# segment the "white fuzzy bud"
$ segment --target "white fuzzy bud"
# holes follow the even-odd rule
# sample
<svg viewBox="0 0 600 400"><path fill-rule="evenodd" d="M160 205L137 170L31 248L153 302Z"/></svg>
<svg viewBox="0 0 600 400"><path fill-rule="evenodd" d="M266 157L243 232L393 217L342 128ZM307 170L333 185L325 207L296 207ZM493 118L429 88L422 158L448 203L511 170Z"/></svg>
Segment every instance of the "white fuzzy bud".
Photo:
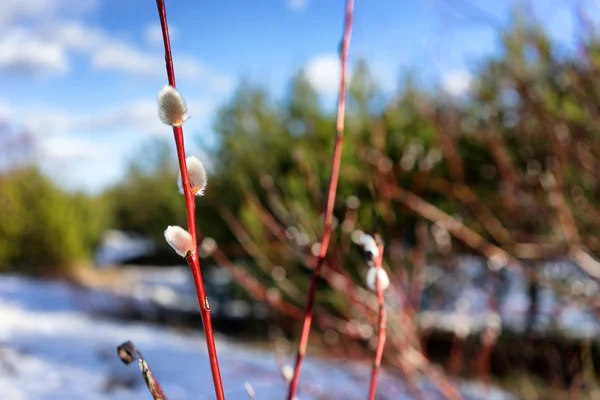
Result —
<svg viewBox="0 0 600 400"><path fill-rule="evenodd" d="M189 117L187 113L187 107L185 101L180 93L176 89L169 85L165 85L159 93L158 97L159 111L159 119L165 124L174 127L180 127Z"/></svg>
<svg viewBox="0 0 600 400"><path fill-rule="evenodd" d="M363 246L365 252L367 253L371 253L372 257L375 258L379 256L379 249L375 240L371 235L366 234L362 234L359 240L360 245Z"/></svg>
<svg viewBox="0 0 600 400"><path fill-rule="evenodd" d="M294 369L289 365L284 365L281 371L283 376L287 383L291 382L291 381L293 378L294 373Z"/></svg>
<svg viewBox="0 0 600 400"><path fill-rule="evenodd" d="M377 285L376 278L378 274L379 280L381 287L384 291L389 287L390 281L387 273L382 267L378 268L373 266L368 269L366 280L367 288L373 291L377 291Z"/></svg>
<svg viewBox="0 0 600 400"><path fill-rule="evenodd" d="M191 254L194 247L193 241L191 235L184 229L178 226L168 226L164 233L165 238L168 243L180 256L185 257L189 256Z"/></svg>
<svg viewBox="0 0 600 400"><path fill-rule="evenodd" d="M207 176L206 171L203 165L199 159L193 156L191 156L186 158L186 164L188 172L188 176L193 195L203 196L207 183ZM182 178L180 172L178 180L178 184L180 193L184 194Z"/></svg>

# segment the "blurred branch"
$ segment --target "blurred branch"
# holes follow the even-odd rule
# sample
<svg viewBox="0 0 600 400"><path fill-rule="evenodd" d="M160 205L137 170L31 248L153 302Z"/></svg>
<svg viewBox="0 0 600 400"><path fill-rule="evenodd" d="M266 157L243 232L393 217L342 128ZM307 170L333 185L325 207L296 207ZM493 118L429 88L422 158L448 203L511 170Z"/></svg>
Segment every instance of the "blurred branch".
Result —
<svg viewBox="0 0 600 400"><path fill-rule="evenodd" d="M416 243L414 248L412 251L412 261L413 267L410 291L410 296L414 309L418 312L421 307L423 292L425 285L426 251L426 245L428 234L428 230L427 223L421 218L416 225Z"/></svg>
<svg viewBox="0 0 600 400"><path fill-rule="evenodd" d="M452 184L440 178L438 178L432 181L431 186L446 195L454 197L468 207L473 213L477 219L496 241L502 244L514 243L514 239L508 230L504 227L502 223L492 212L479 198L476 193L463 183L456 183Z"/></svg>
<svg viewBox="0 0 600 400"><path fill-rule="evenodd" d="M410 192L396 186L388 185L381 190L388 190L395 199L417 214L433 222L441 225L454 236L462 241L474 250L481 253L487 258L494 262L498 269L505 267L512 269L516 267L520 264L515 258L502 249L488 242L484 238L456 219L445 213L443 211Z"/></svg>
<svg viewBox="0 0 600 400"><path fill-rule="evenodd" d="M510 155L505 142L501 135L494 131L490 131L485 136L485 141L498 169L504 188L500 187L500 194L502 197L502 203L506 208L514 213L518 209L517 195L519 186L522 179L519 174Z"/></svg>
<svg viewBox="0 0 600 400"><path fill-rule="evenodd" d="M378 241L379 255L375 258L374 262L376 270L376 275L375 283L379 307L379 311L377 344L375 356L372 369L369 393L369 400L374 400L375 398L377 387L377 381L386 340L386 335L387 313L385 306L384 291L380 277L379 270L382 266L383 253L384 249L383 245L379 236L377 234L376 239Z"/></svg>
<svg viewBox="0 0 600 400"><path fill-rule="evenodd" d="M137 350L132 342L128 341L117 347L117 353L120 359L127 365L137 360L140 371L148 389L152 395L154 400L167 400L167 398L163 392L159 383L156 379L143 355Z"/></svg>
<svg viewBox="0 0 600 400"><path fill-rule="evenodd" d="M307 297L304 319L299 342L293 378L289 385L288 400L293 400L296 393L303 361L306 350L312 320L313 308L317 282L324 262L332 232L333 213L337 189L341 159L344 128L346 93L346 80L348 53L352 27L354 0L346 0L346 5L344 31L341 47L340 87L338 97L336 135L333 158L324 219L324 228L320 243L319 257L311 279Z"/></svg>

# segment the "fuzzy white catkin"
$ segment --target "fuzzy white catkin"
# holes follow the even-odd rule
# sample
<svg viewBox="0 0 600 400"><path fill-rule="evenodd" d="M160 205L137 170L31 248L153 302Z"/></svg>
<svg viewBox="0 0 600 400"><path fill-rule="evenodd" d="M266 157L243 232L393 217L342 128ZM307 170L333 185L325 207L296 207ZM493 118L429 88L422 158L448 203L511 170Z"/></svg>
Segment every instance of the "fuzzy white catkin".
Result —
<svg viewBox="0 0 600 400"><path fill-rule="evenodd" d="M165 239L168 243L180 256L185 257L189 255L192 251L194 247L193 241L191 235L184 229L178 226L169 226L164 232Z"/></svg>
<svg viewBox="0 0 600 400"><path fill-rule="evenodd" d="M159 118L164 124L176 127L181 126L189 117L187 113L187 107L185 101L180 93L176 89L169 85L165 85L158 94L159 114Z"/></svg>
<svg viewBox="0 0 600 400"><path fill-rule="evenodd" d="M368 252L372 254L373 258L375 258L379 256L379 249L375 240L371 235L366 234L362 234L359 240L359 242L363 247L365 252Z"/></svg>
<svg viewBox="0 0 600 400"><path fill-rule="evenodd" d="M191 156L186 158L186 163L188 171L188 176L192 190L193 194L198 196L202 196L206 187L207 183L207 176L206 171L201 161L197 157ZM180 193L184 194L182 178L180 172L178 180L178 184Z"/></svg>
<svg viewBox="0 0 600 400"><path fill-rule="evenodd" d="M292 379L294 374L294 369L289 365L284 365L282 368L282 374L287 383L291 382Z"/></svg>
<svg viewBox="0 0 600 400"><path fill-rule="evenodd" d="M367 288L373 291L377 291L377 285L376 281L377 273L378 271L379 279L381 286L384 291L389 287L390 281L387 272L382 268L377 268L373 266L368 269L366 280Z"/></svg>

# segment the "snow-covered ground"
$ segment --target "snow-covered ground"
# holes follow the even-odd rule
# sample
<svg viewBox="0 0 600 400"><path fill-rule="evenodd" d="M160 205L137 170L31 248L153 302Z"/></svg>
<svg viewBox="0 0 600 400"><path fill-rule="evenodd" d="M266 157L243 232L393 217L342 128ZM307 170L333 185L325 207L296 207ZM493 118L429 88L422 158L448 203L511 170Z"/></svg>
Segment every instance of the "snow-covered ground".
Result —
<svg viewBox="0 0 600 400"><path fill-rule="evenodd" d="M471 332L479 332L491 324L499 325L503 329L519 332L525 331L528 316L529 302L527 282L522 273L505 273L494 281L491 270L487 266L486 260L480 257L462 256L451 271L435 265L427 265L427 282L420 322L423 328L435 327L452 331L458 328ZM538 272L539 287L538 302L533 328L540 333L555 333L574 338L597 338L600 334L600 321L595 310L600 289L597 283L571 260L566 258L546 262L539 267ZM494 299L500 299L498 314L492 310L491 304Z"/></svg>
<svg viewBox="0 0 600 400"><path fill-rule="evenodd" d="M99 318L87 312L91 309L111 307L113 301L110 295L85 291L62 282L45 282L18 277L0 275L0 390L3 399L150 399L136 365L124 366L116 355L116 346L130 339L145 356L170 399L214 399L209 367L203 338L198 332L186 334L179 331L143 323L126 323ZM256 392L256 399L284 399L285 387L274 354L239 345L220 337L217 345L227 399L249 399L243 384L250 382ZM367 392L369 367L365 365L318 360L309 357L303 370L300 399L365 399ZM405 390L401 380L385 373L380 380L380 392L389 399L412 398ZM461 384L466 399L503 399L509 397L493 389L487 392L472 384ZM442 398L434 387L423 378L421 385L426 399Z"/></svg>

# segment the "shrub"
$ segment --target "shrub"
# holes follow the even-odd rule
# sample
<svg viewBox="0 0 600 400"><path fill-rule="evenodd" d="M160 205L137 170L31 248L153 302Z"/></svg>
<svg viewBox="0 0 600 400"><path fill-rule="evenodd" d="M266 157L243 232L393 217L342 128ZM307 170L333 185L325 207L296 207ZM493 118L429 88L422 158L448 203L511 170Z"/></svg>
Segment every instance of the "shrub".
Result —
<svg viewBox="0 0 600 400"><path fill-rule="evenodd" d="M98 240L105 223L103 203L99 200L80 194L70 194L59 188L34 167L27 167L9 172L0 178L0 212L2 223L0 227L0 271L16 271L27 274L43 275L63 273L78 262L88 259Z"/></svg>

